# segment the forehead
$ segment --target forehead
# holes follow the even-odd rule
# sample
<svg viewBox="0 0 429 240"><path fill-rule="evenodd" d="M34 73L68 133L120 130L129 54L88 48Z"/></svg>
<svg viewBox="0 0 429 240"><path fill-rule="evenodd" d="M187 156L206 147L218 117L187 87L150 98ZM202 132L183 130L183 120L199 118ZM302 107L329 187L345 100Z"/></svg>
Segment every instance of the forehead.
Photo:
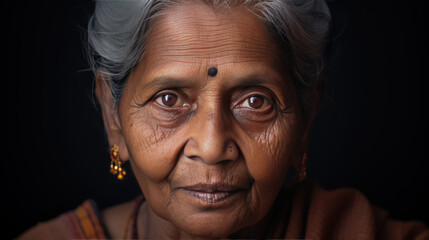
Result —
<svg viewBox="0 0 429 240"><path fill-rule="evenodd" d="M158 66L173 63L201 63L202 65L211 64L219 65L226 64L247 63L251 62L258 63L266 63L272 65L278 61L275 45L264 23L259 19L247 8L243 6L237 7L215 9L203 3L187 2L176 5L166 10L155 19L147 39L145 58L151 62Z"/></svg>

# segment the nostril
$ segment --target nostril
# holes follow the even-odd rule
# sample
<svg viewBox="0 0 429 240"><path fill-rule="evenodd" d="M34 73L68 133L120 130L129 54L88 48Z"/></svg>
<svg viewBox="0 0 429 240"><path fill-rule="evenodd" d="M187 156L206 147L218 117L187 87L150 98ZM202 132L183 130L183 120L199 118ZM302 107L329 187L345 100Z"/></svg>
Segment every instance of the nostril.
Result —
<svg viewBox="0 0 429 240"><path fill-rule="evenodd" d="M202 139L191 138L185 145L183 151L184 155L189 159L200 161L204 162L208 164L217 164L224 163L237 160L239 158L240 152L236 143L231 140L222 144L221 142L214 144L212 141L210 144Z"/></svg>
<svg viewBox="0 0 429 240"><path fill-rule="evenodd" d="M238 147L235 142L230 142L229 144L228 142L227 148L225 152L227 154L223 157L227 160L231 160L233 161L238 159L240 154L240 151Z"/></svg>

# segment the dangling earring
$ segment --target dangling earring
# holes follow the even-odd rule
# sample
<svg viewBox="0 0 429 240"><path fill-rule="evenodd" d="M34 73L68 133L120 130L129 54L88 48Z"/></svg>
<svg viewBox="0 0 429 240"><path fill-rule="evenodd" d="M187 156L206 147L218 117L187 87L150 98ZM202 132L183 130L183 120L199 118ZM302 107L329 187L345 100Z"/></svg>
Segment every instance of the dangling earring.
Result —
<svg viewBox="0 0 429 240"><path fill-rule="evenodd" d="M304 152L303 156L299 170L298 177L298 182L299 182L303 181L306 177L307 173L306 170L307 154L305 153Z"/></svg>
<svg viewBox="0 0 429 240"><path fill-rule="evenodd" d="M126 171L122 168L122 164L123 162L119 159L118 150L119 152L119 147L115 144L110 147L110 156L111 158L110 171L113 175L117 175L118 180L122 180L125 175L126 175Z"/></svg>

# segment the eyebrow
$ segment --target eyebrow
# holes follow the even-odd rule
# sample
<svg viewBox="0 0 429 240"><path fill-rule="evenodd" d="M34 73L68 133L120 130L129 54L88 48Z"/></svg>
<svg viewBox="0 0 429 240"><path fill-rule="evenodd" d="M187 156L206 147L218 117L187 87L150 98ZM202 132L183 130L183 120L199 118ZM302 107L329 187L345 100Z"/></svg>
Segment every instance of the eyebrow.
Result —
<svg viewBox="0 0 429 240"><path fill-rule="evenodd" d="M246 77L240 77L233 79L233 85L237 87L241 86L243 87L252 86L263 85L267 85L275 87L281 87L281 84L278 83L278 81L273 81L269 79L272 77L267 78L267 76L262 76L258 74L254 74L256 75L244 76Z"/></svg>
<svg viewBox="0 0 429 240"><path fill-rule="evenodd" d="M181 88L190 87L193 83L194 82L190 79L181 78L177 78L166 76L161 76L155 78L144 86L145 89L162 88Z"/></svg>
<svg viewBox="0 0 429 240"><path fill-rule="evenodd" d="M250 76L248 77L242 77L235 79L234 80L234 85L239 86L246 86L257 85L266 84L270 84L270 81L267 80L258 76Z"/></svg>

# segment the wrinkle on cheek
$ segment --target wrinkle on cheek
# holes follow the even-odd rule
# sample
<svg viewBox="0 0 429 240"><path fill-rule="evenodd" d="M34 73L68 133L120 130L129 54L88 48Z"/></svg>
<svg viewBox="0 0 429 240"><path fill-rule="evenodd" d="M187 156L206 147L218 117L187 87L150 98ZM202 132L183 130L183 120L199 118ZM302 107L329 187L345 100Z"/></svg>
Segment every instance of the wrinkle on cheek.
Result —
<svg viewBox="0 0 429 240"><path fill-rule="evenodd" d="M129 127L127 130L128 142L133 143L134 147L137 147L144 150L150 148L153 143L155 143L157 138L160 137L156 136L162 133L153 128L151 124L144 120L144 114L139 111L135 111L137 112L132 113L127 116L129 123Z"/></svg>
<svg viewBox="0 0 429 240"><path fill-rule="evenodd" d="M259 136L257 140L258 145L263 148L267 151L266 155L268 159L265 159L265 164L263 164L263 167L266 168L278 169L279 161L281 161L280 154L279 154L281 151L281 147L279 143L283 137L279 133L275 126L270 126L263 134L259 135ZM267 172L272 172L270 171L264 171Z"/></svg>
<svg viewBox="0 0 429 240"><path fill-rule="evenodd" d="M177 146L177 138L172 137L173 133L179 128L166 128L161 126L157 120L152 117L152 113L148 110L140 107L140 108L130 111L125 117L127 126L125 134L130 153L131 158L135 164L138 172L143 175L152 182L162 184L168 183L168 177L173 170L176 163L176 158L170 158L177 154L178 149L171 146Z"/></svg>
<svg viewBox="0 0 429 240"><path fill-rule="evenodd" d="M146 113L140 115L133 125L135 126L133 131L136 133L141 141L140 141L146 148L150 148L168 138L177 129L163 126L164 125L154 118L152 113L144 112Z"/></svg>
<svg viewBox="0 0 429 240"><path fill-rule="evenodd" d="M282 177L285 174L287 166L291 164L290 160L292 155L293 149L295 146L296 138L295 140L296 134L293 128L295 125L292 120L288 120L278 118L275 122L269 125L261 132L254 135L254 143L249 146L253 157L250 157L254 162L248 164L251 175L263 185L268 185Z"/></svg>
<svg viewBox="0 0 429 240"><path fill-rule="evenodd" d="M280 161L286 161L290 160L291 153L292 153L297 141L296 136L296 126L293 119L289 119L279 118L278 120L278 124L274 125L272 129L270 129L270 134L267 135L268 139L265 140L270 148L271 153L275 156L275 159L279 159L278 164L280 164L279 160Z"/></svg>
<svg viewBox="0 0 429 240"><path fill-rule="evenodd" d="M157 140L161 136L157 134L153 134L156 129L150 129L143 130L140 132L144 134L138 135L134 142L138 145L131 149L132 153L135 154L134 160L137 166L138 171L145 175L148 180L149 178L151 182L158 183L165 183L168 181L168 177L173 170L176 163L174 158L168 158L175 154L176 149L169 147L172 143ZM152 141L158 141L157 143L152 143Z"/></svg>
<svg viewBox="0 0 429 240"><path fill-rule="evenodd" d="M155 124L145 124L145 126L143 130L141 135L139 135L139 139L140 138L142 143L144 143L146 149L149 149L167 137L165 132L160 130L159 126Z"/></svg>

